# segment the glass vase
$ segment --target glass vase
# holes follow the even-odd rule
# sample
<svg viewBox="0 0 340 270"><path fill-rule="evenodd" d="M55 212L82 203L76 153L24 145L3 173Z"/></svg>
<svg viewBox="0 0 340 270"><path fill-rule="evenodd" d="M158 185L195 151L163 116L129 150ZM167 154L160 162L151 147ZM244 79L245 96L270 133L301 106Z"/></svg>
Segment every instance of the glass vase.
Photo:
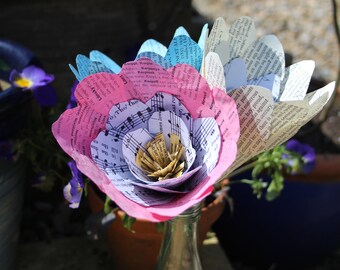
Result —
<svg viewBox="0 0 340 270"><path fill-rule="evenodd" d="M163 238L161 247L157 262L156 270L172 270L174 269L179 270L201 270L202 268L198 252L198 223L201 213L201 204L197 204L166 223L164 227Z"/></svg>

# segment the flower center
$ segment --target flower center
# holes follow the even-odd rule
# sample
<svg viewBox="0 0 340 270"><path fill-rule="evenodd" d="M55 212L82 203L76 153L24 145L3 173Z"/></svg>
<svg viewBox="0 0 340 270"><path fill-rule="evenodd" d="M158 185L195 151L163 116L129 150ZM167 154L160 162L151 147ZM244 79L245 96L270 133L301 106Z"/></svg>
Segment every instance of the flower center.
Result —
<svg viewBox="0 0 340 270"><path fill-rule="evenodd" d="M170 134L170 150L167 149L163 133L158 133L154 139L148 142L144 148L146 151L139 148L136 158L136 164L142 168L146 172L148 176L160 181L166 179L180 177L178 176L182 175L185 168L185 161L180 161L185 148L181 143L179 137L175 134Z"/></svg>
<svg viewBox="0 0 340 270"><path fill-rule="evenodd" d="M34 83L30 80L25 78L20 77L16 79L15 78L14 82L18 87L23 88L28 88L32 86L33 84Z"/></svg>

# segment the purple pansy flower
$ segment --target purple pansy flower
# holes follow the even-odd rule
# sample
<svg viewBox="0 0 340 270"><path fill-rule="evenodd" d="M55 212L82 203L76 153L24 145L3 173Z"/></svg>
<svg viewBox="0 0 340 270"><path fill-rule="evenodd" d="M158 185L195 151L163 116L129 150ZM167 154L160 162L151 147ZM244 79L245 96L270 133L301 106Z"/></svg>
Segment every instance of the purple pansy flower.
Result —
<svg viewBox="0 0 340 270"><path fill-rule="evenodd" d="M13 70L10 75L9 79L14 86L21 88L25 91L31 90L35 99L40 105L45 106L51 106L55 105L56 101L57 101L55 91L53 87L49 85L54 79L54 75L48 74L42 69L38 67L34 66L27 66L20 74L17 70Z"/></svg>
<svg viewBox="0 0 340 270"><path fill-rule="evenodd" d="M287 150L295 152L302 156L303 162L302 167L297 171L292 165L293 169L292 174L299 172L305 173L306 174L310 172L314 169L315 165L315 160L316 156L314 148L307 144L304 144L295 139L290 139L286 144L286 146Z"/></svg>
<svg viewBox="0 0 340 270"><path fill-rule="evenodd" d="M82 178L82 174L78 169L75 162L73 160L68 163L68 165L71 170L73 176L69 183L65 186L63 191L65 199L70 203L69 206L71 208L78 208L82 195L84 187L83 179Z"/></svg>
<svg viewBox="0 0 340 270"><path fill-rule="evenodd" d="M72 87L71 90L70 98L68 103L66 107L66 109L70 109L76 107L77 105L77 100L74 94L75 92L75 90L78 84L78 81L76 81Z"/></svg>
<svg viewBox="0 0 340 270"><path fill-rule="evenodd" d="M44 86L48 84L54 80L54 76L50 74L46 74L46 72L42 69L35 66L29 66L25 68L24 68L22 72L20 74L17 70L13 70L10 75L10 81L16 86L23 89L24 90L29 90L29 89L33 90L39 87Z"/></svg>

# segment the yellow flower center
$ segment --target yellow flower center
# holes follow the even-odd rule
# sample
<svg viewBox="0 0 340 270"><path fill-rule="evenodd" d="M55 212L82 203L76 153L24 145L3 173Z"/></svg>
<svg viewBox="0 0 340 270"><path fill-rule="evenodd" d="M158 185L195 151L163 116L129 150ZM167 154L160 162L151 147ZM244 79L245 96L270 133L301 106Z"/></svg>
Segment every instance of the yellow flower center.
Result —
<svg viewBox="0 0 340 270"><path fill-rule="evenodd" d="M25 78L20 77L14 80L14 81L17 86L21 88L28 88L32 86L33 85L33 81L30 80Z"/></svg>
<svg viewBox="0 0 340 270"><path fill-rule="evenodd" d="M147 143L145 147L146 151L139 148L136 158L136 164L142 168L146 172L148 176L160 181L166 179L180 177L178 176L182 175L185 168L185 161L180 161L185 148L180 142L180 138L174 134L170 134L170 148L168 151L165 141L164 136L161 132L152 140Z"/></svg>

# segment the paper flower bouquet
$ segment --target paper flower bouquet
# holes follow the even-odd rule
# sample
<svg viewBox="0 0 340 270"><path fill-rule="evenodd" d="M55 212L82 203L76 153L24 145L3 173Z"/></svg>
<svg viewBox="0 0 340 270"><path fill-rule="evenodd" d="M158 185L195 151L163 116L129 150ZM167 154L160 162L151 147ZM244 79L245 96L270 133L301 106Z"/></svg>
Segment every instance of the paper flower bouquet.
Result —
<svg viewBox="0 0 340 270"><path fill-rule="evenodd" d="M182 26L177 30L168 48L154 40L147 40L140 49L135 60L124 64L121 68L112 60L98 51L92 51L89 58L79 54L76 59L76 67L70 66L79 83L74 93L78 104L75 108L66 110L52 126L52 132L63 150L73 158L79 170L87 176L122 209L130 216L155 221L164 221L170 219L203 200L213 189L214 185L252 157L286 141L296 133L298 129L318 113L329 99L334 88L334 82L306 96L306 92L314 66L313 61L302 61L285 69L283 48L275 36L267 36L257 39L253 20L244 16L227 28L223 19L217 19L209 35L207 26L203 27L200 39L196 44Z"/></svg>

